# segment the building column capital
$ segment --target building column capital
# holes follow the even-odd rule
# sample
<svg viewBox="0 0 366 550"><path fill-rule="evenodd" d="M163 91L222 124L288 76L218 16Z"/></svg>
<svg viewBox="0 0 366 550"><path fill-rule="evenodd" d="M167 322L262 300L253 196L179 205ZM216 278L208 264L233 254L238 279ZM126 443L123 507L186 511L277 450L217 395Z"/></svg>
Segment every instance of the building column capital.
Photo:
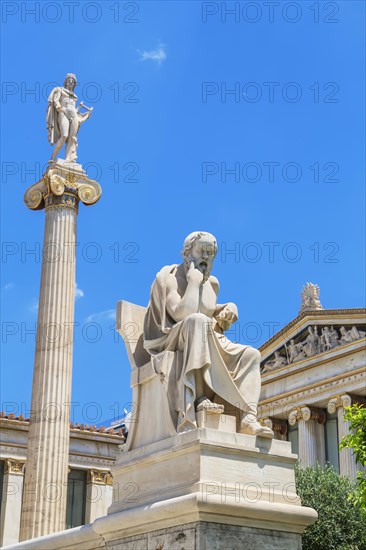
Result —
<svg viewBox="0 0 366 550"><path fill-rule="evenodd" d="M343 408L350 406L351 406L354 401L353 397L351 395L347 394L339 394L329 400L327 407L328 413L330 414L334 414L338 409Z"/></svg>
<svg viewBox="0 0 366 550"><path fill-rule="evenodd" d="M292 410L289 414L288 419L289 424L293 426L300 420L304 420L305 422L312 421L316 422L320 424L324 424L326 417L325 412L321 409L306 406L302 406Z"/></svg>
<svg viewBox="0 0 366 550"><path fill-rule="evenodd" d="M337 413L338 427L338 439L340 443L344 437L349 434L349 427L350 423L344 419L344 408L351 406L353 403L365 401L362 397L355 396L345 393L343 394L339 394L330 399L327 407L328 413L332 414ZM347 476L355 480L357 469L355 455L354 456L352 449L346 448L339 453L339 463L340 475Z"/></svg>
<svg viewBox="0 0 366 550"><path fill-rule="evenodd" d="M277 418L271 417L267 417L260 419L260 423L264 426L268 427L272 430L280 435L286 435L288 429L286 421Z"/></svg>
<svg viewBox="0 0 366 550"><path fill-rule="evenodd" d="M6 459L5 462L4 474L11 474L24 475L24 470L25 462L24 460L12 459Z"/></svg>
<svg viewBox="0 0 366 550"><path fill-rule="evenodd" d="M101 470L89 469L87 472L87 483L89 484L106 485L111 485L113 484L113 480L110 471L106 470Z"/></svg>
<svg viewBox="0 0 366 550"><path fill-rule="evenodd" d="M24 194L24 201L27 207L32 210L48 209L53 208L70 208L77 212L80 199L86 205L90 205L94 204L100 199L102 192L101 185L97 182L88 178L85 172L79 164L70 165L59 159L50 166L42 177L37 183L32 185Z"/></svg>
<svg viewBox="0 0 366 550"><path fill-rule="evenodd" d="M112 476L109 470L88 469L87 474L87 493L85 515L85 519L87 523L92 523L97 518L107 515L108 509L111 506L113 498L113 481Z"/></svg>

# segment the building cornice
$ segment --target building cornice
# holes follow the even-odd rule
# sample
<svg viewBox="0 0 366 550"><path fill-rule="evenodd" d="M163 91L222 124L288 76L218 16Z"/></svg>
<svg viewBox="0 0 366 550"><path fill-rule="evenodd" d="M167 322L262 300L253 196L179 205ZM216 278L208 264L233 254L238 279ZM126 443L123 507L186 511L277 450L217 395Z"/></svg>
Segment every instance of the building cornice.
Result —
<svg viewBox="0 0 366 550"><path fill-rule="evenodd" d="M122 443L125 439L121 430L117 433L111 428L106 428L102 427L98 428L94 426L84 425L75 425L70 422L70 437L74 439L75 438L86 439L94 441L105 441L109 443L114 442ZM10 415L5 415L4 413L0 413L0 427L3 429L22 431L29 432L29 418L24 418L21 414L20 416Z"/></svg>
<svg viewBox="0 0 366 550"><path fill-rule="evenodd" d="M362 368L349 372L332 377L328 378L322 382L318 382L297 388L288 392L285 392L263 400L258 402L258 406L264 406L274 402L279 402L284 399L297 395L299 396L304 394L312 390L317 389L321 392L324 388L329 387L334 383L338 381L343 380L349 379L358 375L366 375L366 368L362 366Z"/></svg>

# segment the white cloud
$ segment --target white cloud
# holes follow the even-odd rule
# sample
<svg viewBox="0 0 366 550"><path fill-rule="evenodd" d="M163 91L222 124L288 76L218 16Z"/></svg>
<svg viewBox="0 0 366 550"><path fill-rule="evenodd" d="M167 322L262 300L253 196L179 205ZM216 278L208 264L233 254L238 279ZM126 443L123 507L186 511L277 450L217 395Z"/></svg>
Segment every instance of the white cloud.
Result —
<svg viewBox="0 0 366 550"><path fill-rule="evenodd" d="M84 297L84 291L82 289L78 288L78 284L76 282L75 289L75 301L79 299L80 298Z"/></svg>
<svg viewBox="0 0 366 550"><path fill-rule="evenodd" d="M37 313L38 311L39 304L37 299L34 298L28 307L29 311L32 313ZM84 296L84 291L78 287L76 283L75 290L75 301L80 298Z"/></svg>
<svg viewBox="0 0 366 550"><path fill-rule="evenodd" d="M140 52L140 61L145 61L149 60L154 61L159 65L165 60L167 56L165 50L165 45L163 44L159 44L156 48L155 50L146 51Z"/></svg>
<svg viewBox="0 0 366 550"><path fill-rule="evenodd" d="M38 311L39 304L37 299L34 298L28 308L31 313L37 313Z"/></svg>
<svg viewBox="0 0 366 550"><path fill-rule="evenodd" d="M6 292L7 291L15 287L15 284L12 282L8 282L10 283L5 284L3 288Z"/></svg>
<svg viewBox="0 0 366 550"><path fill-rule="evenodd" d="M115 320L115 310L113 309L110 309L98 312L97 312L90 315L86 318L86 322L88 323L93 322L101 322L105 320Z"/></svg>

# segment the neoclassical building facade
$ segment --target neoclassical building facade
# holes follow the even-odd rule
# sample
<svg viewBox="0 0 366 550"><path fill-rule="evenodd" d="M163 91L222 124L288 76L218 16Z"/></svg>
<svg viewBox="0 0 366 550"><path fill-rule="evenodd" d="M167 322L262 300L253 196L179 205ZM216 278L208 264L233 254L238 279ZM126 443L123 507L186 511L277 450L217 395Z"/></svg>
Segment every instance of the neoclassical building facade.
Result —
<svg viewBox="0 0 366 550"><path fill-rule="evenodd" d="M108 507L112 504L112 480L110 469L125 440L120 430L116 433L115 429L97 428L93 426L75 425L71 424L70 429L69 473L67 488L66 528L74 527L88 523L99 517L106 515ZM0 547L19 542L20 527L24 489L23 484L26 465L27 444L29 431L29 420L21 416L0 414L0 429L1 433L0 448L0 489L1 493L0 512ZM42 497L47 498L47 487L43 488ZM51 498L57 498L57 494Z"/></svg>
<svg viewBox="0 0 366 550"><path fill-rule="evenodd" d="M342 475L354 478L356 474L356 461L350 448L339 451L338 446L344 435L348 434L348 423L344 421L344 408L355 402L366 403L366 310L361 308L351 309L324 309L318 304L304 305L304 301L298 316L259 348L262 355L262 387L259 411L261 421L274 429L276 438L290 440L294 451L304 466L329 463Z"/></svg>

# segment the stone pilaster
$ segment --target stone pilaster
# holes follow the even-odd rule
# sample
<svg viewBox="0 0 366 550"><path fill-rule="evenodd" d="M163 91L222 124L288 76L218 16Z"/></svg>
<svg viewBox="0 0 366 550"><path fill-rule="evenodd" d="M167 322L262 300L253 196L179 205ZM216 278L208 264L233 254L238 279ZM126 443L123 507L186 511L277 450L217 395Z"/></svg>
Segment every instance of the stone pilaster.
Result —
<svg viewBox="0 0 366 550"><path fill-rule="evenodd" d="M23 489L24 467L24 462L16 459L5 459L4 479L2 499L1 510L0 539L0 546L5 546L17 543L19 540Z"/></svg>
<svg viewBox="0 0 366 550"><path fill-rule="evenodd" d="M290 412L288 420L290 425L295 425L296 421L298 424L299 450L299 458L304 467L309 466L315 467L317 463L324 464L325 460L324 423L326 417L324 411L304 406L296 409Z"/></svg>
<svg viewBox="0 0 366 550"><path fill-rule="evenodd" d="M344 408L352 405L352 397L347 394L342 394L330 399L327 409L330 414L337 412L338 426L338 439L339 443L342 441L343 437L349 433L349 422L344 420ZM339 461L340 475L347 476L355 480L357 470L356 461L352 449L344 449L339 452Z"/></svg>
<svg viewBox="0 0 366 550"><path fill-rule="evenodd" d="M111 474L109 471L95 470L88 470L86 506L85 517L86 523L92 523L95 519L107 515L109 506L112 504L113 496L113 482Z"/></svg>
<svg viewBox="0 0 366 550"><path fill-rule="evenodd" d="M88 179L79 164L73 171L63 163L48 170L41 180L27 191L24 198L26 205L34 210L45 207L46 215L35 355L31 410L20 539L26 540L65 529L68 469L73 336L75 285L76 234L79 199L88 204L93 204L101 195L99 184Z"/></svg>

